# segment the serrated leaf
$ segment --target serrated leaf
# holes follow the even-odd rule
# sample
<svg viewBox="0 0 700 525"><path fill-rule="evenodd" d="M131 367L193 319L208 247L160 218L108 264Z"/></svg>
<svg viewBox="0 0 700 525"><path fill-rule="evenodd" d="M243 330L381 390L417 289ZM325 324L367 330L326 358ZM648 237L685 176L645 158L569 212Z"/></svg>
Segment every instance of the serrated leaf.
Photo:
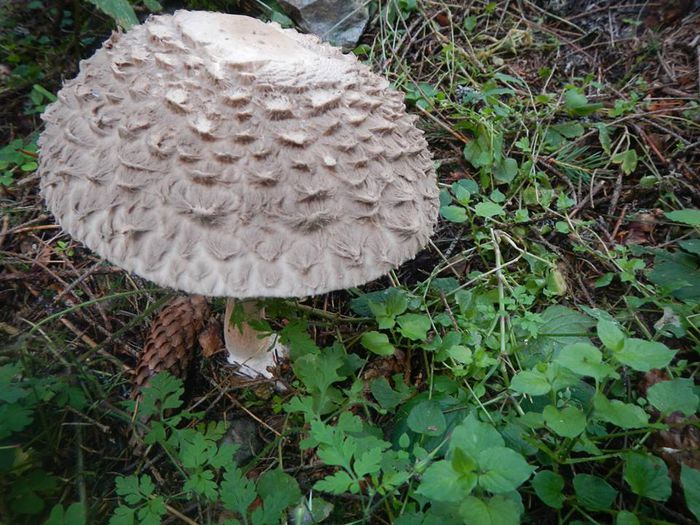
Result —
<svg viewBox="0 0 700 525"><path fill-rule="evenodd" d="M387 335L376 331L371 331L364 333L361 339L361 344L368 350L380 356L390 356L394 354L395 349L391 344Z"/></svg>
<svg viewBox="0 0 700 525"><path fill-rule="evenodd" d="M637 371L647 372L652 369L657 369L666 367L671 361L675 355L676 351L671 350L663 343L634 338L627 338L624 342L622 349L613 353L614 357L620 362Z"/></svg>
<svg viewBox="0 0 700 525"><path fill-rule="evenodd" d="M353 479L345 471L339 471L319 481L314 484L314 489L320 491L338 495L348 491L354 483Z"/></svg>
<svg viewBox="0 0 700 525"><path fill-rule="evenodd" d="M247 514L248 509L256 498L256 492L253 483L245 477L240 469L237 468L224 473L224 478L220 485L220 498L223 505L226 509L242 514Z"/></svg>
<svg viewBox="0 0 700 525"><path fill-rule="evenodd" d="M697 411L699 398L695 393L694 380L687 378L677 378L671 380L658 382L648 389L647 394L647 400L664 415L668 415L674 412L678 411L682 413L686 416L691 416Z"/></svg>
<svg viewBox="0 0 700 525"><path fill-rule="evenodd" d="M373 448L359 455L355 460L353 465L353 469L358 478L363 478L364 476L378 473L380 469L383 452L381 448Z"/></svg>
<svg viewBox="0 0 700 525"><path fill-rule="evenodd" d="M579 503L588 509L593 510L606 510L610 508L617 495L617 491L604 479L597 476L586 474L579 474L574 477L573 482L574 489Z"/></svg>
<svg viewBox="0 0 700 525"><path fill-rule="evenodd" d="M638 160L637 152L633 149L629 149L619 153L612 157L612 161L617 164L620 164L623 172L627 175L633 173L637 166Z"/></svg>
<svg viewBox="0 0 700 525"><path fill-rule="evenodd" d="M565 485L565 482L561 475L553 472L544 470L537 473L533 478L531 482L537 496L548 506L557 509L561 509L565 500L565 497L562 492Z"/></svg>
<svg viewBox="0 0 700 525"><path fill-rule="evenodd" d="M135 525L135 510L131 508L126 506L121 505L115 508L114 512L109 521L109 525Z"/></svg>

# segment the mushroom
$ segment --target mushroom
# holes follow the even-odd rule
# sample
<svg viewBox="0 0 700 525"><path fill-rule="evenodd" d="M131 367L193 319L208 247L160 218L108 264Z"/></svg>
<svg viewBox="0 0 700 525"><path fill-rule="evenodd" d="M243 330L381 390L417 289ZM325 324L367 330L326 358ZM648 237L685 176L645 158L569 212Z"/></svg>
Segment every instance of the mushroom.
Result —
<svg viewBox="0 0 700 525"><path fill-rule="evenodd" d="M378 278L412 257L425 245L437 221L438 193L434 169L422 132L415 127L416 116L406 114L402 95L362 63L313 37L244 16L181 10L172 15L154 16L126 33L114 33L92 57L81 62L78 77L66 82L42 117L47 127L39 139L41 190L47 206L67 233L111 262L157 284L194 294L228 297L226 339L231 361L248 365L249 373L266 375L273 356L264 350L280 348L274 335L262 340L245 325L242 331L229 323L237 299L248 316L259 314L255 299L270 297L302 297L357 286Z"/></svg>

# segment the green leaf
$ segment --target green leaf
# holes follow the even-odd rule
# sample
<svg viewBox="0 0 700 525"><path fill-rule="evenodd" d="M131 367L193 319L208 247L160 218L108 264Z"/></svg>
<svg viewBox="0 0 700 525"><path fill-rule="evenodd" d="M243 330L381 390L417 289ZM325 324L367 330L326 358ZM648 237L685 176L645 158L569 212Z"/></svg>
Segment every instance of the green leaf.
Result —
<svg viewBox="0 0 700 525"><path fill-rule="evenodd" d="M532 485L538 497L548 506L557 509L561 509L565 500L565 497L562 492L565 485L565 481L560 474L545 470L537 473L532 480Z"/></svg>
<svg viewBox="0 0 700 525"><path fill-rule="evenodd" d="M589 103L587 97L574 89L568 89L564 95L564 100L565 106L569 114L573 116L588 116L604 106L600 103Z"/></svg>
<svg viewBox="0 0 700 525"><path fill-rule="evenodd" d="M397 321L400 327L399 332L405 337L414 341L426 339L427 333L431 327L431 322L427 315L411 313L406 313L397 318Z"/></svg>
<svg viewBox="0 0 700 525"><path fill-rule="evenodd" d="M476 215L481 217L488 218L504 214L504 209L500 205L490 201L485 201L480 203L475 206L475 211Z"/></svg>
<svg viewBox="0 0 700 525"><path fill-rule="evenodd" d="M120 26L126 30L139 23L138 19L133 9L127 0L87 0L109 16Z"/></svg>
<svg viewBox="0 0 700 525"><path fill-rule="evenodd" d="M669 212L665 212L666 217L672 221L692 226L700 226L700 209L683 209Z"/></svg>
<svg viewBox="0 0 700 525"><path fill-rule="evenodd" d="M617 153L614 157L613 155L612 161L617 164L621 164L622 171L627 175L633 173L637 166L638 161L638 157L636 151L632 149L630 149L623 152Z"/></svg>
<svg viewBox="0 0 700 525"><path fill-rule="evenodd" d="M514 490L527 480L534 470L519 453L509 448L503 447L494 447L483 451L479 454L478 461L480 475L477 481L480 487L492 493L501 493L510 492Z"/></svg>
<svg viewBox="0 0 700 525"><path fill-rule="evenodd" d="M621 428L626 429L642 428L648 424L649 415L640 407L632 404L627 404L618 400L609 400L600 391L594 395L594 415L597 419L611 423Z"/></svg>
<svg viewBox="0 0 700 525"><path fill-rule="evenodd" d="M678 411L682 413L686 416L691 416L697 411L699 398L695 393L694 381L689 378L677 378L671 380L658 382L648 389L647 394L648 401L664 415L668 415L674 412Z"/></svg>
<svg viewBox="0 0 700 525"><path fill-rule="evenodd" d="M458 223L463 223L467 221L468 217L464 208L460 206L449 205L447 206L441 206L440 211L442 217L451 222Z"/></svg>
<svg viewBox="0 0 700 525"><path fill-rule="evenodd" d="M365 348L374 353L381 356L389 356L393 355L395 350L389 341L388 337L386 334L375 331L371 331L364 333L361 339L361 343Z"/></svg>
<svg viewBox="0 0 700 525"><path fill-rule="evenodd" d="M354 483L353 479L349 475L349 474L343 471L338 471L332 475L320 480L314 484L314 489L320 491L338 495L349 491Z"/></svg>
<svg viewBox="0 0 700 525"><path fill-rule="evenodd" d="M123 497L127 503L134 505L139 503L143 498L139 489L139 480L137 476L132 475L127 477L118 476L115 480L115 486L117 494Z"/></svg>
<svg viewBox="0 0 700 525"><path fill-rule="evenodd" d="M368 475L372 475L376 474L380 471L383 452L381 448L372 448L357 457L353 465L353 470L358 478L362 478Z"/></svg>
<svg viewBox="0 0 700 525"><path fill-rule="evenodd" d="M619 511L616 517L615 525L639 525L639 521L637 517L632 512L626 511Z"/></svg>
<svg viewBox="0 0 700 525"><path fill-rule="evenodd" d="M542 359L549 359L551 353L555 353L567 345L578 342L588 342L587 331L595 324L590 317L563 306L555 305L547 308L541 315L543 323L536 337L528 342L527 349L538 362Z"/></svg>
<svg viewBox="0 0 700 525"><path fill-rule="evenodd" d="M393 389L386 378L382 376L371 381L370 384L370 391L381 407L387 410L393 410L410 396L410 392L408 395L405 391L399 392Z"/></svg>
<svg viewBox="0 0 700 525"><path fill-rule="evenodd" d="M546 424L550 428L557 434L563 437L575 438L585 430L586 424L586 418L584 413L578 408L571 406L565 408L561 410L557 409L554 405L547 405L543 411L543 416Z"/></svg>
<svg viewBox="0 0 700 525"><path fill-rule="evenodd" d="M599 141L605 153L610 154L611 152L611 142L609 128L608 126L602 123L596 123L592 125L598 130Z"/></svg>
<svg viewBox="0 0 700 525"><path fill-rule="evenodd" d="M543 395L551 391L551 386L545 374L535 369L518 372L511 381L510 388L514 391L535 396Z"/></svg>
<svg viewBox="0 0 700 525"><path fill-rule="evenodd" d="M666 367L672 360L676 352L670 349L662 343L633 338L626 338L622 349L613 353L614 357L620 362L637 371L647 372L652 369L657 369Z"/></svg>
<svg viewBox="0 0 700 525"><path fill-rule="evenodd" d="M257 484L257 491L263 502L263 523L276 524L280 523L282 517L286 515L286 509L299 501L301 497L301 492L297 482L293 477L279 469L274 469L266 472L259 477Z"/></svg>
<svg viewBox="0 0 700 525"><path fill-rule="evenodd" d="M468 496L461 503L459 509L459 514L465 524L472 525L518 525L520 522L520 509L515 501L503 496L496 496L487 499Z"/></svg>
<svg viewBox="0 0 700 525"><path fill-rule="evenodd" d="M655 456L638 453L627 453L625 457L624 479L630 486L633 492L637 495L658 501L666 501L670 496L672 492L671 480L665 462L660 458Z"/></svg>
<svg viewBox="0 0 700 525"><path fill-rule="evenodd" d="M138 406L138 415L142 417L148 417L160 414L161 410L175 409L180 407L183 402L181 397L184 392L183 381L166 372L159 372L150 378L148 387L144 389L141 401Z"/></svg>
<svg viewBox="0 0 700 525"><path fill-rule="evenodd" d="M473 458L477 458L481 451L494 447L504 447L505 443L500 433L490 424L479 421L477 417L472 413L464 419L464 421L453 429L449 447L450 452L457 448L461 449L465 453Z"/></svg>
<svg viewBox="0 0 700 525"><path fill-rule="evenodd" d="M459 502L469 495L476 485L477 481L477 477L475 473L459 473L454 470L450 462L442 460L431 464L421 477L421 482L415 493L438 502Z"/></svg>
<svg viewBox="0 0 700 525"><path fill-rule="evenodd" d="M228 510L242 514L247 515L248 509L256 498L256 492L253 483L245 477L240 469L237 468L224 473L224 479L220 484L220 496L223 506Z"/></svg>
<svg viewBox="0 0 700 525"><path fill-rule="evenodd" d="M85 509L82 503L72 503L65 511L61 504L56 504L52 509L48 518L44 523L44 525L85 525L86 519Z"/></svg>
<svg viewBox="0 0 700 525"><path fill-rule="evenodd" d="M440 436L446 431L446 421L438 402L431 400L421 402L412 408L408 416L407 421L408 427L414 432L430 436Z"/></svg>
<svg viewBox="0 0 700 525"><path fill-rule="evenodd" d="M495 165L493 169L493 174L496 181L505 184L512 182L518 174L518 164L516 160L510 157L503 159L503 161Z"/></svg>
<svg viewBox="0 0 700 525"><path fill-rule="evenodd" d="M115 508L114 512L109 521L109 525L135 525L135 510L131 508L126 506L121 505Z"/></svg>
<svg viewBox="0 0 700 525"><path fill-rule="evenodd" d="M700 470L694 469L683 463L681 466L681 474L680 478L684 493L686 504L688 508L693 514L698 521L700 521Z"/></svg>
<svg viewBox="0 0 700 525"><path fill-rule="evenodd" d="M602 354L597 348L587 343L574 343L563 348L559 354L553 361L579 375L593 377L598 381L615 374L613 369L608 365L602 363Z"/></svg>
<svg viewBox="0 0 700 525"><path fill-rule="evenodd" d="M617 351L621 349L624 343L625 336L616 323L605 319L599 319L597 325L597 335L606 348L613 351Z"/></svg>
<svg viewBox="0 0 700 525"><path fill-rule="evenodd" d="M571 121L561 123L552 125L551 128L552 129L564 137L569 139L578 137L584 134L584 128L579 122Z"/></svg>
<svg viewBox="0 0 700 525"><path fill-rule="evenodd" d="M596 511L599 510L606 510L610 508L617 495L617 491L608 483L604 479L597 476L586 474L579 474L574 477L573 482L574 489L579 503L588 509Z"/></svg>

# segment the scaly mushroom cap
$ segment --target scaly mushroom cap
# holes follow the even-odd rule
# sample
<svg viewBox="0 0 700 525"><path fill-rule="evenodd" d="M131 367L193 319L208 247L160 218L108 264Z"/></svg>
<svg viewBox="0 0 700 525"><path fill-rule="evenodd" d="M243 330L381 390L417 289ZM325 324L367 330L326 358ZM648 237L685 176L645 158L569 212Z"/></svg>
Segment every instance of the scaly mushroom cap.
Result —
<svg viewBox="0 0 700 525"><path fill-rule="evenodd" d="M79 76L65 84L43 116L47 126L39 141L41 188L48 207L68 233L111 262L163 286L211 296L250 297L286 297L310 295L359 285L381 276L411 257L427 242L437 219L438 193L434 171L423 133L414 126L416 118L405 113L402 95L353 57L322 43L316 38L247 17L207 12L178 11L172 16L156 16L125 34L115 33L91 58L81 62Z"/></svg>

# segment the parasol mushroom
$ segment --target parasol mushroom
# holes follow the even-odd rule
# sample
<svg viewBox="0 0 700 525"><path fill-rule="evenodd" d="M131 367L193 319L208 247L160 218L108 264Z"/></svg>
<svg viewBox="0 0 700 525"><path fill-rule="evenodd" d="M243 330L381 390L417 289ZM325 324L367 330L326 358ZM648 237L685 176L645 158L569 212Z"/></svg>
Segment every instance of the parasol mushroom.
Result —
<svg viewBox="0 0 700 525"><path fill-rule="evenodd" d="M257 313L256 299L268 297L303 297L359 285L380 277L415 255L427 241L437 220L438 194L434 169L422 132L415 127L416 116L406 114L402 95L358 60L310 36L244 16L181 10L172 15L154 16L126 33L114 33L92 57L81 62L78 77L66 82L42 117L47 125L39 140L41 189L46 204L66 232L109 261L155 283L194 294L228 297L226 340L231 362L248 365L250 374L267 374L277 337L262 340L246 326L242 332L229 323L235 300L242 300L249 317Z"/></svg>

